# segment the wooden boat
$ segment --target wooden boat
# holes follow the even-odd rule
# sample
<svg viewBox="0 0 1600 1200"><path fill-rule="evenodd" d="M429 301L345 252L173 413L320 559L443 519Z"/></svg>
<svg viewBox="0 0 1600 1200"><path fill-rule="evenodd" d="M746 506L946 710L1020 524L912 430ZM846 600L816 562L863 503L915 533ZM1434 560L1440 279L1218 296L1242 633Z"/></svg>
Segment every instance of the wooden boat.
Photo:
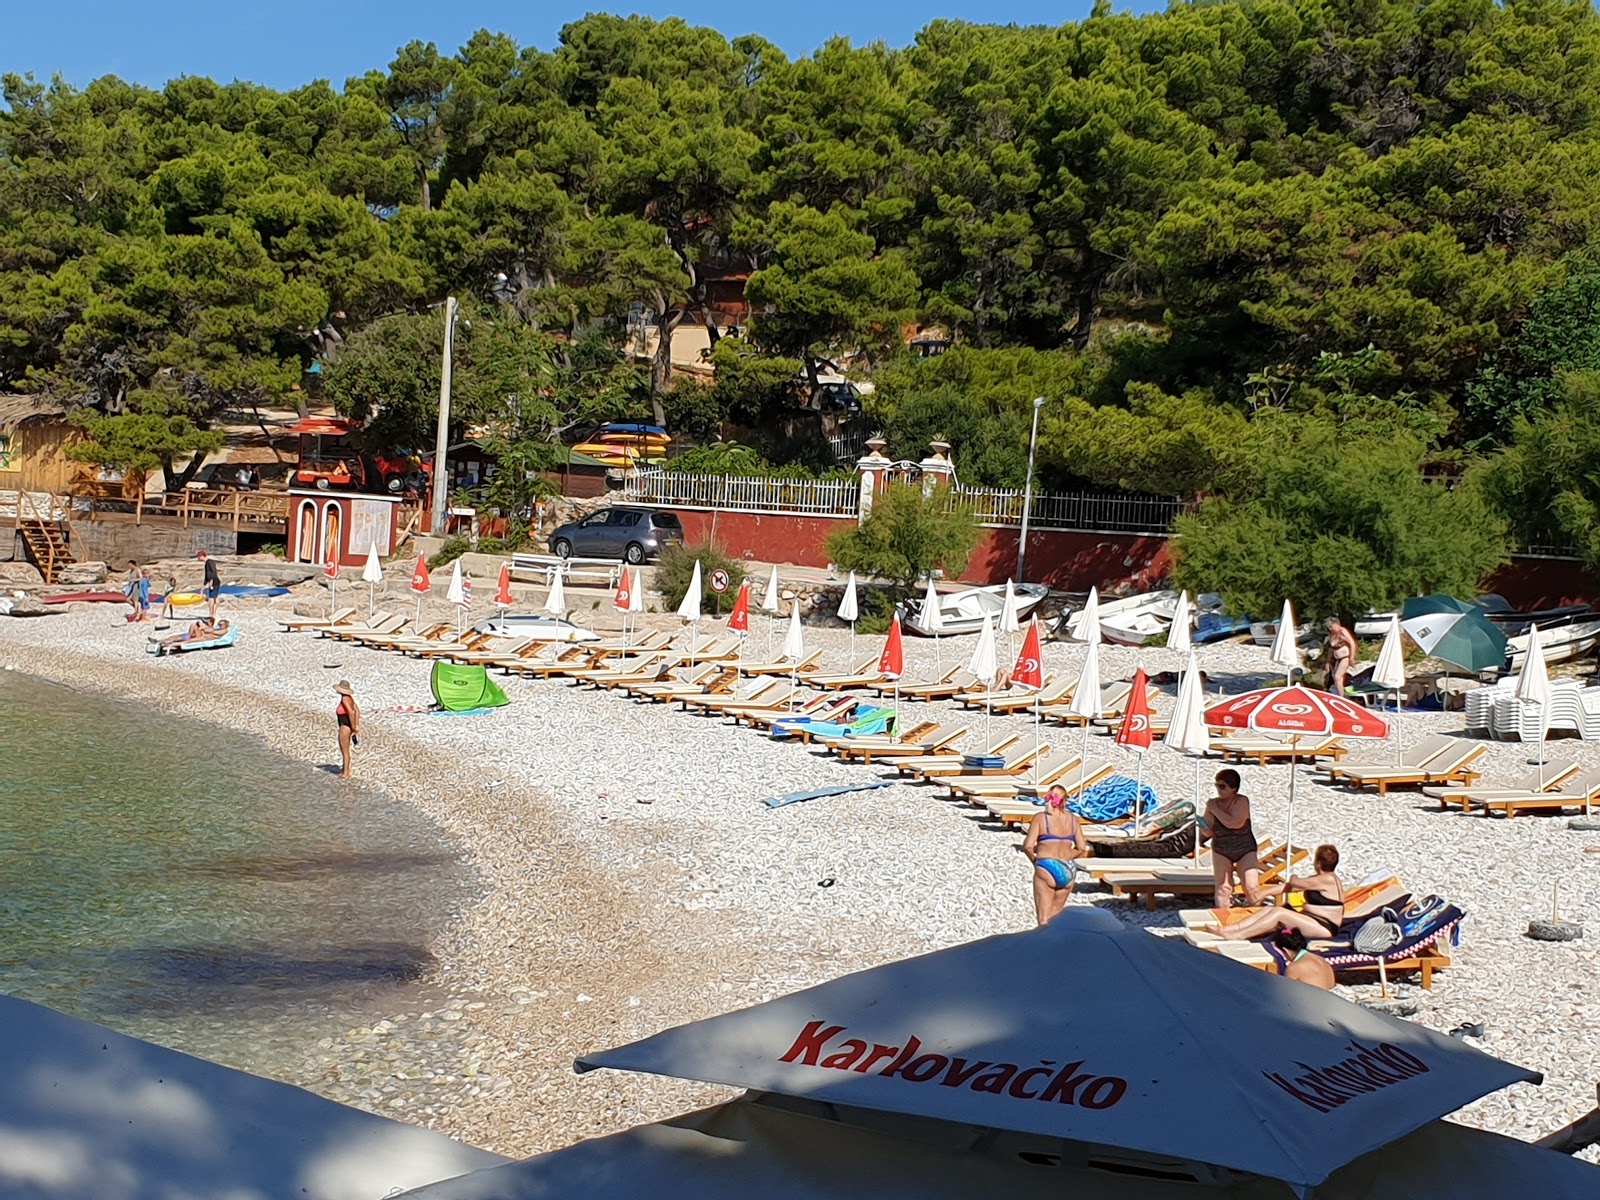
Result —
<svg viewBox="0 0 1600 1200"><path fill-rule="evenodd" d="M937 633L928 629L922 615L922 597L903 601L899 605L902 624L906 631L921 636L949 636L975 633L981 628L985 615L997 624L1004 602L1004 585L972 588L938 595L942 627ZM1048 595L1048 589L1040 585L1023 583L1014 585L1018 620L1024 621L1035 607Z"/></svg>

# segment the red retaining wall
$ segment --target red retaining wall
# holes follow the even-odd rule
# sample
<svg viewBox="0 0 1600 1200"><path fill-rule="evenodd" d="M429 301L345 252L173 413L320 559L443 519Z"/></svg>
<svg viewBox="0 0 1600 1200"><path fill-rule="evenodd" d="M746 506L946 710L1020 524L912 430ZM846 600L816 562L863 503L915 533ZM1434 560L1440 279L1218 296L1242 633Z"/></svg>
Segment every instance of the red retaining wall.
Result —
<svg viewBox="0 0 1600 1200"><path fill-rule="evenodd" d="M1600 604L1600 581L1574 559L1516 556L1506 565L1489 577L1484 586L1484 591L1500 593L1517 609L1532 610L1576 603Z"/></svg>
<svg viewBox="0 0 1600 1200"><path fill-rule="evenodd" d="M805 515L674 509L683 525L686 542L690 545L713 541L732 557L825 568L829 560L823 545L827 536L836 530L855 527L855 517L835 518Z"/></svg>

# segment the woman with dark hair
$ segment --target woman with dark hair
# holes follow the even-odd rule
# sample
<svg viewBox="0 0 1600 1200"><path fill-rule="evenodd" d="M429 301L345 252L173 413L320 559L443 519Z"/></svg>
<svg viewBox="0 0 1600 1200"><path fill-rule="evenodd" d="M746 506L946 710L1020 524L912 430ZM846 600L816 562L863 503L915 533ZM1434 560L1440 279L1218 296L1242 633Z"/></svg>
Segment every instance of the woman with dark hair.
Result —
<svg viewBox="0 0 1600 1200"><path fill-rule="evenodd" d="M1057 784L1048 790L1044 810L1031 819L1022 849L1034 866L1032 887L1038 925L1045 925L1065 908L1074 888L1078 869L1074 861L1085 854L1085 840L1079 818L1066 809L1067 792Z"/></svg>
<svg viewBox="0 0 1600 1200"><path fill-rule="evenodd" d="M1262 895L1257 841L1252 829L1249 797L1240 792L1241 778L1236 770L1227 767L1215 775L1216 796L1207 805L1199 823L1210 833L1215 886L1214 900L1216 908L1227 909L1233 905L1235 876L1243 888L1247 903L1258 904Z"/></svg>
<svg viewBox="0 0 1600 1200"><path fill-rule="evenodd" d="M1283 896L1295 891L1303 895L1303 907L1297 910L1284 906L1268 908L1242 921L1212 928L1226 940L1246 940L1282 929L1297 931L1308 939L1324 939L1336 935L1342 923L1345 905L1342 884L1335 872L1340 860L1338 849L1329 843L1316 847L1313 860L1317 873L1306 877L1291 876L1287 883L1266 888L1264 894Z"/></svg>

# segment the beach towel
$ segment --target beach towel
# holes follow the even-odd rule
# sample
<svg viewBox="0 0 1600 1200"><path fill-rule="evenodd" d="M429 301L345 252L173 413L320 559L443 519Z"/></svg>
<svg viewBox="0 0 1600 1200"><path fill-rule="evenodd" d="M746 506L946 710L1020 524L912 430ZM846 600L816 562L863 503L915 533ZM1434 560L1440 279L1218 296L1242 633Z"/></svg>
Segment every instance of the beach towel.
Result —
<svg viewBox="0 0 1600 1200"><path fill-rule="evenodd" d="M1323 958L1334 968L1376 965L1380 958L1386 963L1395 963L1417 955L1448 938L1452 946L1459 946L1461 937L1460 927L1466 916L1465 912L1451 903L1436 909L1425 924L1380 955L1364 954L1355 950L1346 936L1353 933L1349 923L1340 929L1340 938L1311 941L1308 950ZM1261 942L1273 957L1279 974L1283 973L1293 955L1287 954L1269 940Z"/></svg>
<svg viewBox="0 0 1600 1200"><path fill-rule="evenodd" d="M862 715L848 723L815 721L803 718L775 722L770 735L776 738L792 736L802 731L818 736L870 735L885 732L892 721L893 711L889 708L870 708L862 710Z"/></svg>
<svg viewBox="0 0 1600 1200"><path fill-rule="evenodd" d="M1154 810L1159 802L1153 789L1149 784L1138 785L1135 780L1119 775L1113 775L1086 788L1067 805L1068 809L1086 821L1103 823L1129 816L1134 812L1136 789L1140 800L1140 808L1145 811Z"/></svg>

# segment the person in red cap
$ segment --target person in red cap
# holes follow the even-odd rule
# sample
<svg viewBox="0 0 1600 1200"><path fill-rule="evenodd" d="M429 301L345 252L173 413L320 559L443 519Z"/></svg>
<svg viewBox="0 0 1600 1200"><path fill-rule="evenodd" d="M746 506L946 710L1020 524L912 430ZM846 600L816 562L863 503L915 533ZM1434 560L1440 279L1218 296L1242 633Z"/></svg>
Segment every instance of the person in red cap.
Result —
<svg viewBox="0 0 1600 1200"><path fill-rule="evenodd" d="M202 592L208 603L209 620L212 625L216 624L218 603L221 585L220 576L215 561L210 558L205 550L201 548L196 557L202 562L204 569L204 579Z"/></svg>

